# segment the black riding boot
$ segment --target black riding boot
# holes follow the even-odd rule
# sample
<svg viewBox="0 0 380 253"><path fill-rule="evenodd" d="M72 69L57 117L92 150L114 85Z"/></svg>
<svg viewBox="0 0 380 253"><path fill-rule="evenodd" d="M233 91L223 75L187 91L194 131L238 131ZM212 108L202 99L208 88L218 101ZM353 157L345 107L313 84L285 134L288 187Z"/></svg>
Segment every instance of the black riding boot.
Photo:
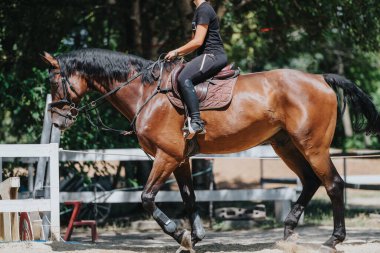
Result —
<svg viewBox="0 0 380 253"><path fill-rule="evenodd" d="M180 85L180 88L183 99L189 111L189 112L191 119L191 128L194 130L195 134L205 134L204 124L203 120L201 120L200 116L199 105L199 101L196 95L195 91L194 86L191 80L187 79L186 78L184 85Z"/></svg>

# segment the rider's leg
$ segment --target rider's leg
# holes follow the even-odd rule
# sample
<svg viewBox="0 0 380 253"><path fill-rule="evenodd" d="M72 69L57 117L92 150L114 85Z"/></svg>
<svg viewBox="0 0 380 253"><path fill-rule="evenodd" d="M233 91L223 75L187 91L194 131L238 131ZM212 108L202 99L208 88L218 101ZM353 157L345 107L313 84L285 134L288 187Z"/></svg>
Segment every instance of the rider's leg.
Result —
<svg viewBox="0 0 380 253"><path fill-rule="evenodd" d="M184 101L188 109L191 120L190 124L194 131L199 134L204 134L204 124L200 117L199 105L199 101L194 88L194 83L197 84L202 81L202 74L199 70L202 63L203 59L205 59L206 55L201 55L188 62L185 66L178 77L179 90Z"/></svg>
<svg viewBox="0 0 380 253"><path fill-rule="evenodd" d="M197 97L195 92L194 85L206 80L206 79L211 77L223 68L227 63L227 58L223 55L219 56L215 56L210 54L204 54L195 58L186 65L180 74L178 78L179 88L184 101L189 111L191 119L191 126L197 134L205 134L204 123L200 117L199 105L199 101Z"/></svg>
<svg viewBox="0 0 380 253"><path fill-rule="evenodd" d="M204 123L201 119L200 116L199 105L199 101L197 95L196 95L193 83L190 79L185 79L185 81L180 86L181 93L185 103L188 109L191 120L190 124L194 131L199 134L203 134L205 133L204 128Z"/></svg>

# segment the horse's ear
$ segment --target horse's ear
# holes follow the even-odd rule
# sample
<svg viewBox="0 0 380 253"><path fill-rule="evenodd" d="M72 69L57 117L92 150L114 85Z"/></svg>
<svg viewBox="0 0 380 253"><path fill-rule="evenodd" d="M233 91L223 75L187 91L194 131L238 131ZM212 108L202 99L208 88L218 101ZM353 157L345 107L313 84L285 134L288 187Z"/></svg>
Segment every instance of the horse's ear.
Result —
<svg viewBox="0 0 380 253"><path fill-rule="evenodd" d="M55 58L50 54L46 52L45 51L43 55L41 54L42 59L48 64L53 67L55 68L59 68L59 65L57 59Z"/></svg>

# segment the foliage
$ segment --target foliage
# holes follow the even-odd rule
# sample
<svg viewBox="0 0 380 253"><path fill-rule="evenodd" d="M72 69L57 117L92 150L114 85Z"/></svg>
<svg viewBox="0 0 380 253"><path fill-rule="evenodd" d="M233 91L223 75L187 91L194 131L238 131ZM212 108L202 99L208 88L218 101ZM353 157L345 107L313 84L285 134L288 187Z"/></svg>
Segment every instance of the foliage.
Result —
<svg viewBox="0 0 380 253"><path fill-rule="evenodd" d="M75 0L52 1L30 0L5 0L0 2L0 107L0 143L38 143L40 138L46 94L50 91L45 79L47 75L46 66L40 59L39 54L46 51L56 54L84 47L98 47L136 54L152 60L162 53L186 43L191 34L191 21L193 9L189 0L168 1L138 0L125 1L117 0ZM340 0L305 1L229 0L213 0L212 2L221 20L222 27L221 32L230 61L235 61L246 72L267 70L277 68L294 68L314 73L337 72L353 80L374 98L375 103L380 107L380 19L380 2L375 0L362 1ZM134 147L138 144L135 138L122 138L118 135L95 131L84 117L80 117L75 126L63 134L62 147L75 149L92 148ZM343 126L339 122L333 145L340 147L365 147L363 136L359 135L352 138L344 138ZM100 109L105 122L115 128L128 129L128 122L108 105ZM372 138L372 147L380 148L378 138Z"/></svg>
<svg viewBox="0 0 380 253"><path fill-rule="evenodd" d="M18 79L15 73L8 74L0 73L0 92L2 96L0 103L1 110L0 115L1 122L0 127L0 143L6 143L18 142L27 143L32 143L36 141L42 130L43 114L45 106L45 97L48 91L45 80L46 78L46 71L33 68L31 77L23 80Z"/></svg>

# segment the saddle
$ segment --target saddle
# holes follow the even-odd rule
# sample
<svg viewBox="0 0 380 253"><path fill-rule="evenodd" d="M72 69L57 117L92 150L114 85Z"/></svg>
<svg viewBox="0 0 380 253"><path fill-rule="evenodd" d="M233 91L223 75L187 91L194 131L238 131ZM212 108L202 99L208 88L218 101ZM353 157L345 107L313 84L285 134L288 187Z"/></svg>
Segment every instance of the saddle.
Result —
<svg viewBox="0 0 380 253"><path fill-rule="evenodd" d="M230 103L232 99L232 92L236 82L237 78L240 73L240 69L234 69L234 64L232 63L224 68L218 73L213 77L209 79L202 83L196 85L195 90L199 100L200 110L207 110L216 109L224 107ZM167 82L163 86L172 92L165 93L173 105L180 109L184 109L184 104L182 101L178 86L177 78L185 65L182 64L175 68L174 68L169 77Z"/></svg>

